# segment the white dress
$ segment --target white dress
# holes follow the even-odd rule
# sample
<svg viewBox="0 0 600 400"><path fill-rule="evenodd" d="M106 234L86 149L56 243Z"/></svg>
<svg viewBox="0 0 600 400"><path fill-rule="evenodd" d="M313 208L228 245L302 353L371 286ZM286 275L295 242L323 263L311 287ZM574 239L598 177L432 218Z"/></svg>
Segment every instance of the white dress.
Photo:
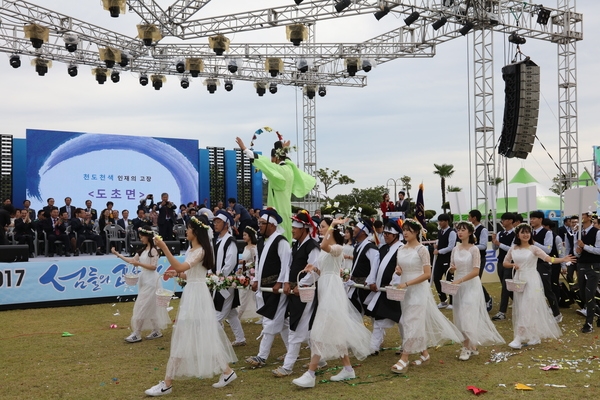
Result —
<svg viewBox="0 0 600 400"><path fill-rule="evenodd" d="M261 317L256 312L256 304L255 293L251 289L251 285L246 289L239 289L240 305L238 309L240 319L245 319ZM256 247L249 248L246 246L240 259L244 261L247 269L250 263L255 264L256 262Z"/></svg>
<svg viewBox="0 0 600 400"><path fill-rule="evenodd" d="M220 374L227 369L230 362L236 362L237 358L231 345L222 327L217 321L212 298L206 284L206 276L207 270L202 264L204 256L204 249L200 248L187 250L185 260L191 267L186 273L187 283L182 294L178 312L173 331L171 345L171 353L167 366L166 379L195 377L202 378L209 378Z"/></svg>
<svg viewBox="0 0 600 400"><path fill-rule="evenodd" d="M139 334L144 330L151 330L159 331L166 328L171 321L166 308L156 306L156 290L162 288L157 271L140 267L141 271L139 275L137 286L138 286L138 295L134 305L131 326L133 332ZM135 254L134 259L144 264L150 264L156 267L158 264L158 253L156 249L152 249L153 257L150 257L148 250L144 250L141 255Z"/></svg>
<svg viewBox="0 0 600 400"><path fill-rule="evenodd" d="M478 275L473 278L460 284L457 294L453 298L453 308L454 324L470 342L471 346L487 346L504 343L506 342L497 331L487 312L480 278ZM480 256L479 249L475 246L471 246L466 250L459 245L452 250L451 257L451 265L455 265L454 280L455 282L472 272L474 268L480 268Z"/></svg>
<svg viewBox="0 0 600 400"><path fill-rule="evenodd" d="M403 332L403 351L410 354L419 353L430 347L439 345L449 341L461 342L465 339L458 329L438 310L428 281L426 280L418 284L408 286L403 302L401 300L402 315L400 321ZM397 253L397 263L402 269L401 284L412 280L423 274L425 266L430 266L430 259L428 250L422 245L413 248L405 245L400 248Z"/></svg>
<svg viewBox="0 0 600 400"><path fill-rule="evenodd" d="M358 360L363 360L371 353L370 348L371 333L364 325L362 317L349 300L339 272L343 261L342 246L333 244L329 253L324 251L320 252L318 264L321 271L318 281L318 305L310 336L311 352L320 356L322 360L337 359L349 354L349 350Z"/></svg>
<svg viewBox="0 0 600 400"><path fill-rule="evenodd" d="M353 256L354 250L354 246L351 244L344 244L343 247L343 255L346 256ZM343 264L342 268L351 271L352 267L353 261L352 259L347 259L343 258Z"/></svg>
<svg viewBox="0 0 600 400"><path fill-rule="evenodd" d="M504 259L513 261L513 263L519 266L519 270L515 271L514 279L527 282L522 293L513 292L513 329L515 338L522 342L548 338L559 338L562 333L547 304L541 279L537 270L537 259L548 256L542 250L534 246L527 248L512 247Z"/></svg>

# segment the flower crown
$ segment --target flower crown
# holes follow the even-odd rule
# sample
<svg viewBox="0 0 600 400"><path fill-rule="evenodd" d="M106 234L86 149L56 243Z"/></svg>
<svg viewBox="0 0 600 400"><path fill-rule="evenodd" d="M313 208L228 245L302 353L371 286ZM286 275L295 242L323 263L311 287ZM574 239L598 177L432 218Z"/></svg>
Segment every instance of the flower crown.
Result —
<svg viewBox="0 0 600 400"><path fill-rule="evenodd" d="M139 226L138 231L144 234L152 236L154 235L154 231L150 230L147 230L141 227L140 228Z"/></svg>
<svg viewBox="0 0 600 400"><path fill-rule="evenodd" d="M250 226L246 226L245 229L247 229L254 233L255 235L257 232L254 228Z"/></svg>
<svg viewBox="0 0 600 400"><path fill-rule="evenodd" d="M473 223L469 221L460 221L455 225L459 226L457 225L464 224L469 225L474 231L475 229L475 227Z"/></svg>
<svg viewBox="0 0 600 400"><path fill-rule="evenodd" d="M417 220L415 219L406 219L404 222L403 226L407 224L407 223L416 225L422 230L423 228L422 224Z"/></svg>
<svg viewBox="0 0 600 400"><path fill-rule="evenodd" d="M519 230L523 228L523 227L527 227L531 229L531 226L528 224L524 222L516 226L515 230Z"/></svg>
<svg viewBox="0 0 600 400"><path fill-rule="evenodd" d="M207 231L211 227L205 224L197 218L194 216L193 218L192 216L190 220L195 224L202 228L207 229Z"/></svg>

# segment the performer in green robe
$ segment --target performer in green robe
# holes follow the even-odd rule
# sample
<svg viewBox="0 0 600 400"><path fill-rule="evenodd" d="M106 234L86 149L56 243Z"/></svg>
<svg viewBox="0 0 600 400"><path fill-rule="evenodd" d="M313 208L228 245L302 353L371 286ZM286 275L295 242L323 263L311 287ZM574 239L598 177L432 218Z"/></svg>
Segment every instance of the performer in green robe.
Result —
<svg viewBox="0 0 600 400"><path fill-rule="evenodd" d="M292 238L291 229L291 195L298 197L303 197L309 193L314 187L316 183L316 179L312 176L298 169L296 165L286 156L289 141L285 142L277 141L271 152L271 159L247 149L241 138L237 137L236 142L240 148L253 163L256 169L260 169L269 182L267 204L267 206L275 208L284 221L279 225L283 228L286 239L291 243Z"/></svg>

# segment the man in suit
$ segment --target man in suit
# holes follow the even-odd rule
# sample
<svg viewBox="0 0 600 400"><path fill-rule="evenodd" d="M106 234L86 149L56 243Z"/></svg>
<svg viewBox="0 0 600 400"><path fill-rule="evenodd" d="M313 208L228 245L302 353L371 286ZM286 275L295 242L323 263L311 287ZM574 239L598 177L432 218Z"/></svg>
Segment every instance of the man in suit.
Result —
<svg viewBox="0 0 600 400"><path fill-rule="evenodd" d="M399 191L398 194L398 199L395 204L395 211L398 211L406 213L408 210L409 205L409 201L405 198L405 192L403 191Z"/></svg>
<svg viewBox="0 0 600 400"><path fill-rule="evenodd" d="M88 199L85 203L86 207L84 210L88 213L90 214L92 222L97 220L97 210L93 208L92 207L92 201Z"/></svg>
<svg viewBox="0 0 600 400"><path fill-rule="evenodd" d="M504 268L503 263L506 255L513 243L515 237L514 226L515 217L514 214L506 212L501 217L501 224L504 229L497 234L492 234L492 241L494 250L498 251L497 256L497 270L502 287L501 292L501 299L499 312L492 317L492 320L497 321L506 319L506 314L508 307L509 298L512 298L512 292L507 290L506 283L506 279L512 279L513 272L511 268Z"/></svg>
<svg viewBox="0 0 600 400"><path fill-rule="evenodd" d="M69 239L66 233L66 226L63 220L59 216L59 212L58 208L54 207L50 214L50 218L47 218L44 222L44 230L46 233L49 245L49 249L50 251L49 256L53 256L53 252L55 249L55 242L58 241L62 242L65 250L65 257L69 257Z"/></svg>
<svg viewBox="0 0 600 400"><path fill-rule="evenodd" d="M17 240L19 244L28 244L30 257L33 257L34 253L34 232L32 228L32 221L30 218L30 213L26 210L21 210L20 215L17 215L14 222L14 230L15 240Z"/></svg>
<svg viewBox="0 0 600 400"><path fill-rule="evenodd" d="M451 253L456 244L457 238L456 232L450 225L451 218L449 214L444 213L439 215L438 220L439 230L437 243L434 245L435 249L433 254L437 256L433 270L433 281L440 300L438 307L439 309L452 308L452 304L448 300L448 296L442 291L441 284L441 280L444 275L446 275L446 281L453 281L453 274L447 272L450 266Z"/></svg>
<svg viewBox="0 0 600 400"><path fill-rule="evenodd" d="M47 207L46 205L43 209L46 214L47 217L50 217L51 213L53 208L57 208L54 206L55 200L52 198L48 198L47 201Z"/></svg>
<svg viewBox="0 0 600 400"><path fill-rule="evenodd" d="M134 218L131 222L135 231L137 232L139 228L144 226L147 225L152 225L151 221L149 221L146 217L144 209L138 209L137 212L137 218Z"/></svg>
<svg viewBox="0 0 600 400"><path fill-rule="evenodd" d="M133 226L133 222L132 221L128 219L129 213L129 211L125 209L125 210L122 211L122 218L118 220L117 219L117 224L127 231L127 229L131 226Z"/></svg>
<svg viewBox="0 0 600 400"><path fill-rule="evenodd" d="M23 201L23 210L27 211L29 215L30 220L33 221L34 221L36 217L36 213L35 210L30 208L31 202L27 199Z"/></svg>
<svg viewBox="0 0 600 400"><path fill-rule="evenodd" d="M72 206L71 204L72 200L70 197L66 197L65 200L65 206L61 207L59 210L59 214L61 215L65 212L67 213L67 217L69 221L73 218L77 217L76 216L76 207Z"/></svg>
<svg viewBox="0 0 600 400"><path fill-rule="evenodd" d="M177 206L173 202L169 201L169 195L166 193L161 193L161 201L158 205L158 220L157 222L159 230L159 234L163 239L165 241L173 241L173 232L174 220L176 217L176 211Z"/></svg>
<svg viewBox="0 0 600 400"><path fill-rule="evenodd" d="M94 223L91 218L91 214L87 213L84 209L78 208L76 210L76 217L71 220L71 228L72 232L77 233L77 250L81 247L82 243L86 240L93 240L97 246L96 255L101 255L102 253L103 244L101 236L93 231ZM78 255L78 250L76 252Z"/></svg>

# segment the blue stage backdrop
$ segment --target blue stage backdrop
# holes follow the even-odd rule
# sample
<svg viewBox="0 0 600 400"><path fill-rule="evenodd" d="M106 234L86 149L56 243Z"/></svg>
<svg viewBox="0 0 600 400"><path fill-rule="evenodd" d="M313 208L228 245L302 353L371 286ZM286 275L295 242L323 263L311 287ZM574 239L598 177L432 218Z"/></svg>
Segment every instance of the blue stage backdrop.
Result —
<svg viewBox="0 0 600 400"><path fill-rule="evenodd" d="M172 202L179 204L198 200L198 141L194 140L67 132L38 130L27 130L27 198L31 200L32 208L40 209L46 206L46 199L51 197L55 199L55 206L59 207L64 206L64 197L71 197L73 206L83 207L87 199L92 200L93 206L99 213L105 206L107 201L112 201L116 210L130 209L130 218L135 218L135 212L140 200L148 194L153 194L155 201L160 201L160 193L168 192Z"/></svg>

